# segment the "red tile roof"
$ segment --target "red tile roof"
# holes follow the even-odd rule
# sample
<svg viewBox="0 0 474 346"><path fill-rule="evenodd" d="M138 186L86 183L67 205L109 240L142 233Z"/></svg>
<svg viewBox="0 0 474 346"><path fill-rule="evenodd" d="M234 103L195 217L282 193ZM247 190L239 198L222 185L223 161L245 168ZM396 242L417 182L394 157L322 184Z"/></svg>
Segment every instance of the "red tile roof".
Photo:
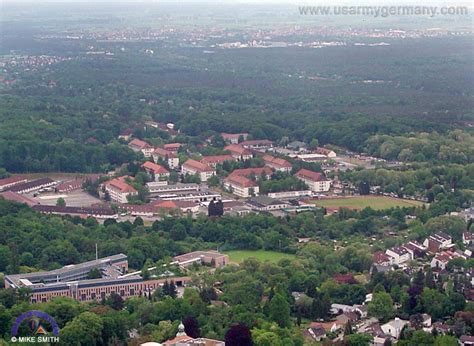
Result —
<svg viewBox="0 0 474 346"><path fill-rule="evenodd" d="M247 177L253 174L257 177L261 176L263 174L262 173L268 176L272 175L272 171L271 169L267 167L262 167L264 168L250 168L240 169L236 169L230 174L232 175L236 175L243 176Z"/></svg>
<svg viewBox="0 0 474 346"><path fill-rule="evenodd" d="M171 143L163 145L163 147L165 150L174 151L178 151L179 149L183 144L181 143Z"/></svg>
<svg viewBox="0 0 474 346"><path fill-rule="evenodd" d="M305 169L301 169L294 175L303 179L306 179L317 182L318 181L325 181L327 180L322 173L320 173L312 171Z"/></svg>
<svg viewBox="0 0 474 346"><path fill-rule="evenodd" d="M378 264L387 263L385 262L390 262L390 260L389 256L385 254L385 253L381 251L378 251L373 254L373 262Z"/></svg>
<svg viewBox="0 0 474 346"><path fill-rule="evenodd" d="M158 175L165 174L169 174L169 171L163 167L150 161L146 161L142 166L145 170L148 170L153 171L154 174Z"/></svg>
<svg viewBox="0 0 474 346"><path fill-rule="evenodd" d="M24 177L20 176L11 176L11 177L0 179L0 187L16 183L26 182L28 180Z"/></svg>
<svg viewBox="0 0 474 346"><path fill-rule="evenodd" d="M105 186L106 185L110 186L118 190L123 193L134 193L138 191L132 186L127 183L126 183L125 179L131 177L127 177L123 176L105 182Z"/></svg>
<svg viewBox="0 0 474 346"><path fill-rule="evenodd" d="M292 166L290 162L281 158L277 158L270 155L264 155L262 158L265 163L277 166L281 168L292 168Z"/></svg>
<svg viewBox="0 0 474 346"><path fill-rule="evenodd" d="M255 182L248 178L244 176L237 175L231 174L225 180L227 183L234 184L244 187L252 187L257 186L256 182Z"/></svg>
<svg viewBox="0 0 474 346"><path fill-rule="evenodd" d="M198 161L192 159L188 159L183 165L184 167L188 167L193 170L195 170L201 172L209 172L214 171L214 169L207 165Z"/></svg>
<svg viewBox="0 0 474 346"><path fill-rule="evenodd" d="M172 152L168 150L161 148L158 147L157 149L156 147L153 153L154 154L161 157L175 158L178 156Z"/></svg>
<svg viewBox="0 0 474 346"><path fill-rule="evenodd" d="M138 139L134 139L128 143L129 148L130 147L132 147L142 150L140 149L148 148L152 148L152 146L148 143L144 141Z"/></svg>
<svg viewBox="0 0 474 346"><path fill-rule="evenodd" d="M207 165L220 163L221 162L228 161L232 161L236 160L231 156L233 155L216 155L214 156L205 156L201 159L201 163L203 163Z"/></svg>
<svg viewBox="0 0 474 346"><path fill-rule="evenodd" d="M231 144L225 147L224 146L224 150L228 151L234 154L243 155L252 155L251 151L245 148L238 144Z"/></svg>

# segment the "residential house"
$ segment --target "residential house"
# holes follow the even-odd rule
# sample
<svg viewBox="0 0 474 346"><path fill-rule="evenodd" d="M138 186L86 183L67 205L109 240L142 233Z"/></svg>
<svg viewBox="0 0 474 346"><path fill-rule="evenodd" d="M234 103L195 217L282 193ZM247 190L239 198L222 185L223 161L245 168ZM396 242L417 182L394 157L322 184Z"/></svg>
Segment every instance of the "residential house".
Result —
<svg viewBox="0 0 474 346"><path fill-rule="evenodd" d="M431 235L424 241L423 246L428 249L428 251L435 253L441 250L447 249L453 247L454 245L452 242L452 237L447 234L443 232L436 232L435 234Z"/></svg>
<svg viewBox="0 0 474 346"><path fill-rule="evenodd" d="M181 169L181 173L184 175L189 174L189 175L193 175L197 174L203 182L207 181L210 177L216 174L216 173L215 169L207 165L195 160L191 159L189 159L182 165Z"/></svg>
<svg viewBox="0 0 474 346"><path fill-rule="evenodd" d="M235 174L232 174L224 179L224 187L229 190L234 194L240 197L246 198L259 195L259 187L256 181L250 179L244 176L239 175Z"/></svg>
<svg viewBox="0 0 474 346"><path fill-rule="evenodd" d="M105 187L105 191L109 194L110 198L113 202L124 203L122 204L128 203L127 197L130 196L138 195L138 191L132 186L127 183L126 180L127 178L132 179L129 177L124 176L117 178L104 182L103 185Z"/></svg>
<svg viewBox="0 0 474 346"><path fill-rule="evenodd" d="M442 270L445 270L448 264L452 259L460 257L460 258L467 259L468 257L461 252L445 251L440 253L439 253L434 257L433 258L430 264L431 268Z"/></svg>
<svg viewBox="0 0 474 346"><path fill-rule="evenodd" d="M412 240L414 241L409 241L409 242L402 245L406 250L410 253L411 259L420 258L424 256L425 254L425 248L420 244L416 241Z"/></svg>
<svg viewBox="0 0 474 346"><path fill-rule="evenodd" d="M119 134L118 138L127 141L132 137L133 129L129 128L124 130Z"/></svg>
<svg viewBox="0 0 474 346"><path fill-rule="evenodd" d="M248 135L248 133L222 133L220 134L224 141L231 144L238 144L240 139L241 139L244 141L247 139Z"/></svg>
<svg viewBox="0 0 474 346"><path fill-rule="evenodd" d="M462 238L464 244L469 245L473 243L474 241L474 233L468 232L464 232Z"/></svg>
<svg viewBox="0 0 474 346"><path fill-rule="evenodd" d="M139 139L134 139L128 143L128 147L134 151L137 152L142 152L145 157L151 157L154 150L154 147L148 143Z"/></svg>
<svg viewBox="0 0 474 346"><path fill-rule="evenodd" d="M170 169L176 169L179 165L179 160L178 156L174 153L170 151L166 150L162 148L155 148L155 149L152 154L153 159L155 163L157 163L161 160L167 163Z"/></svg>
<svg viewBox="0 0 474 346"><path fill-rule="evenodd" d="M274 157L270 155L263 155L262 159L265 163L265 165L277 171L289 173L291 171L292 167L291 163L281 158Z"/></svg>
<svg viewBox="0 0 474 346"><path fill-rule="evenodd" d="M224 154L226 155L205 156L202 158L200 162L205 164L211 167L216 168L217 164L220 164L226 161L236 161L236 160L233 156L229 154Z"/></svg>
<svg viewBox="0 0 474 346"><path fill-rule="evenodd" d="M253 156L251 151L238 144L231 144L225 147L224 146L224 150L230 152L230 155L239 161L244 161L252 158Z"/></svg>
<svg viewBox="0 0 474 346"><path fill-rule="evenodd" d="M473 346L474 344L474 336L468 335L463 335L459 338L459 342L461 346Z"/></svg>
<svg viewBox="0 0 474 346"><path fill-rule="evenodd" d="M391 264L391 259L387 254L382 251L378 251L373 254L373 263L376 264L380 265L384 265L386 266Z"/></svg>
<svg viewBox="0 0 474 346"><path fill-rule="evenodd" d="M409 322L405 320L403 320L399 318L395 318L387 323L382 325L381 326L382 331L386 334L392 335L391 336L396 339L399 339L402 330Z"/></svg>
<svg viewBox="0 0 474 346"><path fill-rule="evenodd" d="M295 177L301 180L306 183L311 191L316 192L326 192L330 190L331 185L331 181L325 178L323 174L305 169L300 169L295 175Z"/></svg>
<svg viewBox="0 0 474 346"><path fill-rule="evenodd" d="M306 337L311 338L311 339L319 342L320 341L325 338L326 338L326 331L323 326L317 325L319 326L310 327L306 329L303 333L303 336Z"/></svg>
<svg viewBox="0 0 474 346"><path fill-rule="evenodd" d="M410 254L410 253L405 247L401 246L397 246L386 250L386 255L390 257L390 260L391 264L400 265L412 259L413 259Z"/></svg>

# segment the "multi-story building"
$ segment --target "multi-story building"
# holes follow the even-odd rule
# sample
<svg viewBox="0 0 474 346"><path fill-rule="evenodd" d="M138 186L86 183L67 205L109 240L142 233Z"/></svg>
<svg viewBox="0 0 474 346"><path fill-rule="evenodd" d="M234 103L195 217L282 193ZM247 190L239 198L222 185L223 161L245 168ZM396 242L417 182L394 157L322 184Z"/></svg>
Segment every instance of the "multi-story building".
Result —
<svg viewBox="0 0 474 346"><path fill-rule="evenodd" d="M175 153L177 153L183 144L181 143L167 143L169 144L164 144L163 147L166 150Z"/></svg>
<svg viewBox="0 0 474 346"><path fill-rule="evenodd" d="M161 148L157 148L153 151L152 156L155 163L159 162L159 160L166 162L171 169L176 169L179 165L179 160L178 156L174 153L165 149Z"/></svg>
<svg viewBox="0 0 474 346"><path fill-rule="evenodd" d="M252 208L253 209L257 211L272 211L284 209L289 207L289 204L280 200L274 199L267 196L256 196L258 197L253 197L247 202Z"/></svg>
<svg viewBox="0 0 474 346"><path fill-rule="evenodd" d="M190 174L188 175L193 175L198 174L201 180L202 181L206 181L211 177L216 174L216 173L215 169L207 165L195 160L191 159L189 159L182 165L181 170L181 171L183 175Z"/></svg>
<svg viewBox="0 0 474 346"><path fill-rule="evenodd" d="M289 173L291 171L292 167L291 163L281 158L274 157L270 155L263 155L262 159L265 163L265 165L277 171Z"/></svg>
<svg viewBox="0 0 474 346"><path fill-rule="evenodd" d="M239 140L240 139L242 139L244 141L247 139L248 135L248 133L233 133L235 134L227 133L222 133L220 134L224 141L231 144L238 144Z"/></svg>
<svg viewBox="0 0 474 346"><path fill-rule="evenodd" d="M46 302L58 296L69 297L82 302L100 301L115 293L119 295L124 299L153 292L166 281L172 281L178 286L184 286L190 281L190 277L180 277L146 281L137 273L125 274L128 270L127 255L120 254L73 265L69 265L62 268L46 272L38 272L5 276L5 287L15 289L26 287L31 290L30 303ZM93 270L98 270L102 278L89 279L89 273Z"/></svg>
<svg viewBox="0 0 474 346"><path fill-rule="evenodd" d="M412 259L413 259L410 254L410 253L405 247L401 246L397 246L386 250L386 255L390 257L390 260L391 264L401 265L402 264Z"/></svg>
<svg viewBox="0 0 474 346"><path fill-rule="evenodd" d="M231 144L225 147L224 146L224 150L230 152L230 155L239 161L244 161L252 158L253 156L251 151L238 144Z"/></svg>
<svg viewBox="0 0 474 346"><path fill-rule="evenodd" d="M439 251L440 250L444 250L453 247L454 245L452 242L452 237L447 234L443 232L435 232L437 233L431 235L423 242L423 246L429 251L435 253Z"/></svg>
<svg viewBox="0 0 474 346"><path fill-rule="evenodd" d="M259 187L256 181L254 181L244 176L235 174L231 174L226 178L224 180L224 187L229 190L234 194L240 197L246 198L259 195Z"/></svg>
<svg viewBox="0 0 474 346"><path fill-rule="evenodd" d="M146 161L142 166L142 167L145 171L149 177L155 181L159 181L168 178L170 174L168 170L161 166L157 164L150 161Z"/></svg>
<svg viewBox="0 0 474 346"><path fill-rule="evenodd" d="M305 169L300 169L295 175L295 177L301 180L307 184L311 191L316 192L326 192L330 190L331 185L331 181L325 178L323 174Z"/></svg>
<svg viewBox="0 0 474 346"><path fill-rule="evenodd" d="M111 200L115 202L122 203L128 203L128 196L138 195L138 191L133 187L126 182L126 178L131 178L122 176L108 181L104 182L105 191L109 194Z"/></svg>
<svg viewBox="0 0 474 346"><path fill-rule="evenodd" d="M134 139L128 143L128 147L134 151L137 152L142 152L145 157L151 157L154 150L154 147L148 143L144 141L138 139Z"/></svg>
<svg viewBox="0 0 474 346"><path fill-rule="evenodd" d="M236 159L231 155L216 155L214 156L204 156L201 160L200 162L214 168L216 168L217 165L226 161L236 161Z"/></svg>

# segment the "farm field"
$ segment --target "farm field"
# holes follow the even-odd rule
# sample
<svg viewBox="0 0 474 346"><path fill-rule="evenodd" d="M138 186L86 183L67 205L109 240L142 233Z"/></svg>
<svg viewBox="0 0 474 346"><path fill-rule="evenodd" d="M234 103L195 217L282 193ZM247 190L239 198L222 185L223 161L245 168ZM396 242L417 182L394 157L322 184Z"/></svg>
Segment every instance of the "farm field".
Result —
<svg viewBox="0 0 474 346"><path fill-rule="evenodd" d="M284 253L277 252L273 251L257 250L234 250L230 251L223 252L229 256L231 262L239 263L248 258L254 257L260 261L264 261L277 262L282 259L294 259L295 255Z"/></svg>
<svg viewBox="0 0 474 346"><path fill-rule="evenodd" d="M386 209L394 207L418 207L423 205L423 203L418 201L409 200L390 197L384 196L360 196L356 197L340 198L328 199L324 199L311 201L316 205L322 207L336 208L345 207L353 209L363 209L367 207L370 207L377 210Z"/></svg>

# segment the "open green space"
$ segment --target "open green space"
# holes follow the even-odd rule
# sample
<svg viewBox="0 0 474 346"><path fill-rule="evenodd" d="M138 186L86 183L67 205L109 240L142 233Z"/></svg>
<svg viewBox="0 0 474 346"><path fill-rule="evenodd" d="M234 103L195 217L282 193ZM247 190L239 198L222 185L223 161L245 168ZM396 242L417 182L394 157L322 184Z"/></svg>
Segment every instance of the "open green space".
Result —
<svg viewBox="0 0 474 346"><path fill-rule="evenodd" d="M358 197L341 198L317 200L312 202L318 206L328 208L337 208L344 207L354 209L363 209L367 207L370 207L377 210L388 209L394 207L418 207L423 205L423 203L418 201L409 200L390 197L384 196L362 196Z"/></svg>
<svg viewBox="0 0 474 346"><path fill-rule="evenodd" d="M231 250L233 251L228 251L224 252L230 257L230 261L234 262L239 263L248 258L255 258L261 261L266 261L277 262L282 259L294 259L296 255L290 254L277 252L273 251L257 250Z"/></svg>

